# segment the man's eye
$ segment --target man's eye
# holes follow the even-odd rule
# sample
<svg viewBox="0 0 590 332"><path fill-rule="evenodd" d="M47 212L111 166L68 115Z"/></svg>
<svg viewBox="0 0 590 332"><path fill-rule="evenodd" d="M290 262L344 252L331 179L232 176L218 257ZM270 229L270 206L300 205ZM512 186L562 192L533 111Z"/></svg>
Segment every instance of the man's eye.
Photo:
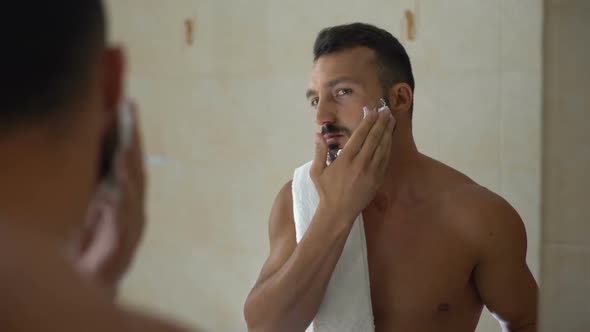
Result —
<svg viewBox="0 0 590 332"><path fill-rule="evenodd" d="M353 91L350 89L340 89L338 90L337 91L337 96L342 96L350 94Z"/></svg>
<svg viewBox="0 0 590 332"><path fill-rule="evenodd" d="M316 107L318 104L319 100L318 98L314 98L310 103L312 107Z"/></svg>

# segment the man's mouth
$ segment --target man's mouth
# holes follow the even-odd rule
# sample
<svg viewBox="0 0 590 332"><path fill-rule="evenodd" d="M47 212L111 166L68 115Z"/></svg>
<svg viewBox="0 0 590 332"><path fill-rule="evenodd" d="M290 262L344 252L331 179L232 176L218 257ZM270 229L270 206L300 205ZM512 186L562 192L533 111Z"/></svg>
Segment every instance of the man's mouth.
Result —
<svg viewBox="0 0 590 332"><path fill-rule="evenodd" d="M341 134L327 134L325 135L324 136L325 140L328 145L335 145L340 146L342 142L342 139L346 137L345 136Z"/></svg>
<svg viewBox="0 0 590 332"><path fill-rule="evenodd" d="M341 146L345 143L343 138L349 137L349 130L343 127L336 126L332 124L327 124L322 126L321 133L325 140L328 145L336 145Z"/></svg>

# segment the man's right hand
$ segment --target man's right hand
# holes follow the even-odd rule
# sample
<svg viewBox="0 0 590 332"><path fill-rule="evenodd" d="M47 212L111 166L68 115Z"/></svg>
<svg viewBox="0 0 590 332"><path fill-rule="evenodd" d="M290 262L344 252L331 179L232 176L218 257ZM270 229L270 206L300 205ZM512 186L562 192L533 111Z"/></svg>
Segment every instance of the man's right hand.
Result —
<svg viewBox="0 0 590 332"><path fill-rule="evenodd" d="M335 161L330 166L326 166L327 145L320 133L316 134L316 146L315 157L310 171L310 175L320 196L320 203L319 208L340 214L348 220L354 220L372 200L382 184L389 162L393 132L396 122L390 111L387 110L383 112L370 111L350 138Z"/></svg>
<svg viewBox="0 0 590 332"><path fill-rule="evenodd" d="M85 276L102 284L114 295L118 284L131 263L136 249L141 239L145 224L145 200L146 182L142 144L139 129L138 109L133 103L131 109L134 126L133 135L130 146L117 152L116 165L118 172L118 195L114 195L106 186L99 190L90 205L87 217L80 238L80 245L75 254L74 263L78 270Z"/></svg>

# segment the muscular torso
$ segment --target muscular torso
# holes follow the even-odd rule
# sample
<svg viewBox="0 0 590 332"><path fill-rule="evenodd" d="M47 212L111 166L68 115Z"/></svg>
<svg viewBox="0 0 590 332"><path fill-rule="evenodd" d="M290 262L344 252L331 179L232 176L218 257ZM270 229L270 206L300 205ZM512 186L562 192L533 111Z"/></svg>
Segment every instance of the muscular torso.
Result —
<svg viewBox="0 0 590 332"><path fill-rule="evenodd" d="M376 196L363 210L371 287L371 299L377 332L473 332L476 328L484 303L509 330L535 331L537 294L535 281L526 264L526 231L518 213L501 197L478 185L464 175L423 155L420 162L415 162L404 170L398 170L398 176L386 179ZM312 320L320 305L325 287L339 254L333 250L346 240L343 225L339 224L338 232L332 232L331 224L340 220L319 213L301 242L297 244L292 202L292 185L288 182L278 195L272 210L269 228L271 251L246 305L251 311L251 321L268 321L268 317L278 319L270 324L269 330L281 330L282 326L297 326L291 330L299 330ZM287 298L280 309L268 315L263 314L273 308L272 296L280 300ZM292 301L297 301L298 307L294 311ZM299 287L295 293L290 287ZM331 240L326 247L325 238Z"/></svg>
<svg viewBox="0 0 590 332"><path fill-rule="evenodd" d="M477 259L468 237L461 229L461 221L451 220L444 206L444 193L436 190L427 194L421 193L413 199L400 199L387 206L379 207L372 204L363 213L367 241L372 301L377 332L402 331L447 331L460 332L474 331L480 316L483 305L478 295L472 275Z"/></svg>

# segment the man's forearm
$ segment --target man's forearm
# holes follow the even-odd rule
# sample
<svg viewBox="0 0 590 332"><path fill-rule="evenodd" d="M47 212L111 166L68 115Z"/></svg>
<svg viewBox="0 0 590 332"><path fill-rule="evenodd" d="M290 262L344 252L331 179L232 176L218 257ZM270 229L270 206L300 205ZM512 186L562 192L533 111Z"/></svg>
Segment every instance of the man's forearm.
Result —
<svg viewBox="0 0 590 332"><path fill-rule="evenodd" d="M251 295L249 314L247 318L249 327L256 331L303 331L309 324L317 312L323 298L328 283L339 258L354 221L343 220L340 216L330 213L319 208L306 233L291 256L278 271L255 287Z"/></svg>

